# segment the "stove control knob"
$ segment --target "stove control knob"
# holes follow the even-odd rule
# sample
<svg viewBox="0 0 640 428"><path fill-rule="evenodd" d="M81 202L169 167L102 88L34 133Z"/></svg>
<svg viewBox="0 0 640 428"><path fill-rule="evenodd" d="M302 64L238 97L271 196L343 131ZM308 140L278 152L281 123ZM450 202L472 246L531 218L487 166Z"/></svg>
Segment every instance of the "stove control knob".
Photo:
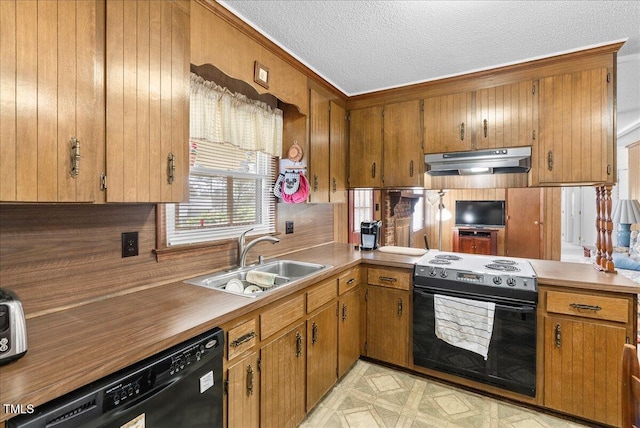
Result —
<svg viewBox="0 0 640 428"><path fill-rule="evenodd" d="M434 267L433 266L429 272L429 275L432 276L436 276L437 272L436 268Z"/></svg>
<svg viewBox="0 0 640 428"><path fill-rule="evenodd" d="M513 277L509 277L506 282L508 286L514 287L516 285L516 281Z"/></svg>
<svg viewBox="0 0 640 428"><path fill-rule="evenodd" d="M443 268L440 274L440 275L442 278L446 278L448 275L448 273L445 268Z"/></svg>
<svg viewBox="0 0 640 428"><path fill-rule="evenodd" d="M498 276L495 276L493 279L493 283L497 285L500 285L502 282L502 278Z"/></svg>

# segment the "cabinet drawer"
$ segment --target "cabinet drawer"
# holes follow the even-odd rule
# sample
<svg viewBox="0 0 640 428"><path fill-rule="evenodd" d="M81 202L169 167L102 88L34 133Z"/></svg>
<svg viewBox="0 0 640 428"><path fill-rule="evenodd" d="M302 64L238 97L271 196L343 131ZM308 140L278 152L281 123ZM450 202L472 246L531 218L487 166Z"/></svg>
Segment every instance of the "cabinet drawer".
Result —
<svg viewBox="0 0 640 428"><path fill-rule="evenodd" d="M260 315L260 327L261 339L263 340L290 324L302 318L304 314L304 295L301 295L286 302L267 310Z"/></svg>
<svg viewBox="0 0 640 428"><path fill-rule="evenodd" d="M547 312L557 313L618 322L627 323L629 311L628 309L629 301L623 298L608 297L576 293L568 293L564 292L548 291L546 307Z"/></svg>
<svg viewBox="0 0 640 428"><path fill-rule="evenodd" d="M311 313L318 308L329 302L337 297L337 293L336 278L324 282L306 293L307 303L307 313Z"/></svg>
<svg viewBox="0 0 640 428"><path fill-rule="evenodd" d="M338 294L341 295L356 287L356 286L360 284L360 271L359 267L354 269L350 269L343 273L339 275L338 280Z"/></svg>
<svg viewBox="0 0 640 428"><path fill-rule="evenodd" d="M388 268L368 268L368 284L406 290L409 290L412 279L412 272L408 270Z"/></svg>
<svg viewBox="0 0 640 428"><path fill-rule="evenodd" d="M227 352L227 359L231 360L245 351L252 348L256 342L257 338L256 319L251 319L238 326L233 328L228 331L228 339L227 343L228 347Z"/></svg>

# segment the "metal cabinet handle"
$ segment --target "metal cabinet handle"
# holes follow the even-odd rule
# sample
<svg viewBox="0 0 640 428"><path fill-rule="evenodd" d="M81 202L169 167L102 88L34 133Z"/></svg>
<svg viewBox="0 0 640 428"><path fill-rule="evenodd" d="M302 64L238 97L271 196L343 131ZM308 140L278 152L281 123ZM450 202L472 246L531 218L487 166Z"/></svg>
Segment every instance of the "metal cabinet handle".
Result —
<svg viewBox="0 0 640 428"><path fill-rule="evenodd" d="M371 174L372 178L375 178L376 176L376 163L374 162L372 163L372 167Z"/></svg>
<svg viewBox="0 0 640 428"><path fill-rule="evenodd" d="M460 140L462 140L463 142L465 135L465 125L463 121L460 126Z"/></svg>
<svg viewBox="0 0 640 428"><path fill-rule="evenodd" d="M379 279L381 281L392 282L397 282L397 279L392 277L382 276L380 276Z"/></svg>
<svg viewBox="0 0 640 428"><path fill-rule="evenodd" d="M168 173L167 171L168 178L168 182L169 184L173 184L175 176L175 171L176 167L175 160L175 156L171 151L168 155Z"/></svg>
<svg viewBox="0 0 640 428"><path fill-rule="evenodd" d="M249 396L253 395L254 383L254 373L253 369L251 365L247 365L247 373L246 388L247 396Z"/></svg>
<svg viewBox="0 0 640 428"><path fill-rule="evenodd" d="M403 305L402 298L399 298L398 301L398 316L401 317L402 317L403 309Z"/></svg>
<svg viewBox="0 0 640 428"><path fill-rule="evenodd" d="M484 138L487 138L488 132L488 123L487 119L484 119L483 124L483 125Z"/></svg>
<svg viewBox="0 0 640 428"><path fill-rule="evenodd" d="M256 336L256 332L252 331L234 340L229 343L229 346L233 347L237 347L244 343L248 342L249 341Z"/></svg>
<svg viewBox="0 0 640 428"><path fill-rule="evenodd" d="M547 160L548 166L548 170L552 171L553 169L554 164L553 157L553 152L551 151L548 152Z"/></svg>
<svg viewBox="0 0 640 428"><path fill-rule="evenodd" d="M349 285L353 284L356 280L355 278L351 278L345 283L348 285Z"/></svg>
<svg viewBox="0 0 640 428"><path fill-rule="evenodd" d="M302 337L300 333L298 332L296 332L296 357L300 357L302 353Z"/></svg>
<svg viewBox="0 0 640 428"><path fill-rule="evenodd" d="M409 176L412 177L414 176L414 161L412 160L410 161L409 172Z"/></svg>
<svg viewBox="0 0 640 428"><path fill-rule="evenodd" d="M80 172L79 167L79 163L81 158L80 151L80 141L75 137L70 138L71 150L71 166L70 173L71 177L76 178Z"/></svg>
<svg viewBox="0 0 640 428"><path fill-rule="evenodd" d="M312 324L312 344L315 344L318 340L318 327L315 321Z"/></svg>
<svg viewBox="0 0 640 428"><path fill-rule="evenodd" d="M333 189L333 193L336 193L337 191L337 184L336 179L334 176L332 180L333 184L332 185Z"/></svg>
<svg viewBox="0 0 640 428"><path fill-rule="evenodd" d="M555 327L555 344L556 348L560 348L561 346L561 325L559 324L558 323Z"/></svg>
<svg viewBox="0 0 640 428"><path fill-rule="evenodd" d="M589 310L594 312L598 312L603 308L601 307L596 305L592 305L575 303L571 303L569 306L574 309L579 310L577 311L584 310Z"/></svg>
<svg viewBox="0 0 640 428"><path fill-rule="evenodd" d="M343 303L342 310L342 321L344 322L346 321L347 313L347 307L346 303Z"/></svg>

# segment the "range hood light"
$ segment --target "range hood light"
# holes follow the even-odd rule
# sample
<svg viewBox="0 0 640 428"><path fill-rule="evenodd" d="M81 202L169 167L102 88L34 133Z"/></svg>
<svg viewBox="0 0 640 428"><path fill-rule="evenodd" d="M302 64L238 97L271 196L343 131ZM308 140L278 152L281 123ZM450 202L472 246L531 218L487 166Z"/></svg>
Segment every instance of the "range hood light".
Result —
<svg viewBox="0 0 640 428"><path fill-rule="evenodd" d="M493 169L488 167L471 167L473 168L460 169L458 170L460 175L465 175L484 174L491 174L493 173Z"/></svg>

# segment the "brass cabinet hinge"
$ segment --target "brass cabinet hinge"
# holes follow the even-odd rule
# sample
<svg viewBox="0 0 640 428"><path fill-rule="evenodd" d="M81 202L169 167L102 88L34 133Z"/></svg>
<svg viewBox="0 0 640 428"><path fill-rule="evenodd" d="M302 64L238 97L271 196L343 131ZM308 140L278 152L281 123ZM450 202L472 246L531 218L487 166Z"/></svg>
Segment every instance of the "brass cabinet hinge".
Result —
<svg viewBox="0 0 640 428"><path fill-rule="evenodd" d="M609 164L607 166L607 175L611 175L612 173L612 166L613 165Z"/></svg>
<svg viewBox="0 0 640 428"><path fill-rule="evenodd" d="M346 119L346 120L350 122L351 118L350 115L350 111L348 114L347 112Z"/></svg>
<svg viewBox="0 0 640 428"><path fill-rule="evenodd" d="M424 112L424 100L420 100L420 111L423 112Z"/></svg>
<svg viewBox="0 0 640 428"><path fill-rule="evenodd" d="M368 301L368 289L365 293L365 301Z"/></svg>
<svg viewBox="0 0 640 428"><path fill-rule="evenodd" d="M261 370L261 359L258 359L257 364L257 369L259 373Z"/></svg>
<svg viewBox="0 0 640 428"><path fill-rule="evenodd" d="M534 129L532 132L532 140L536 140L536 132Z"/></svg>
<svg viewBox="0 0 640 428"><path fill-rule="evenodd" d="M101 173L100 176L100 189L101 191L105 191L107 188L107 177L105 173Z"/></svg>
<svg viewBox="0 0 640 428"><path fill-rule="evenodd" d="M611 81L612 76L610 72L608 73L607 74L606 81L608 82L612 82Z"/></svg>
<svg viewBox="0 0 640 428"><path fill-rule="evenodd" d="M223 391L224 395L228 395L229 382L228 379L225 379L223 383Z"/></svg>
<svg viewBox="0 0 640 428"><path fill-rule="evenodd" d="M534 83L532 86L532 94L535 94L536 92L536 86Z"/></svg>

